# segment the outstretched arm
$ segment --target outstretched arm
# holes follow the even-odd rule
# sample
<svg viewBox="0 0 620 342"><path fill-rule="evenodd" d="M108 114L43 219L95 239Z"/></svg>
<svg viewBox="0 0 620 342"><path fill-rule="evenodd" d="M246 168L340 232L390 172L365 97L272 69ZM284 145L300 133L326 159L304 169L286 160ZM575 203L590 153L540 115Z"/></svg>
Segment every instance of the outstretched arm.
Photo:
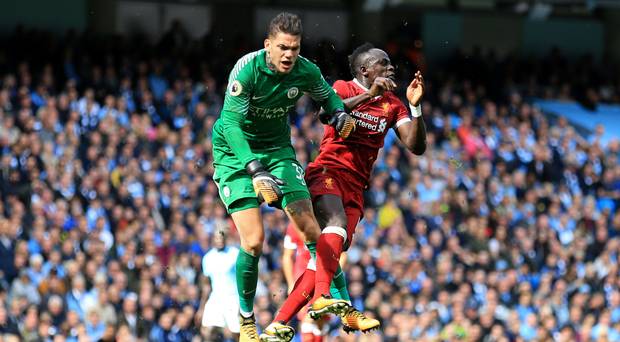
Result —
<svg viewBox="0 0 620 342"><path fill-rule="evenodd" d="M407 89L407 97L412 113L412 118L410 122L407 122L397 127L397 132L400 139L411 152L417 155L422 155L426 149L426 129L424 120L422 116L420 101L424 93L424 82L420 71L415 73L415 77L409 85Z"/></svg>

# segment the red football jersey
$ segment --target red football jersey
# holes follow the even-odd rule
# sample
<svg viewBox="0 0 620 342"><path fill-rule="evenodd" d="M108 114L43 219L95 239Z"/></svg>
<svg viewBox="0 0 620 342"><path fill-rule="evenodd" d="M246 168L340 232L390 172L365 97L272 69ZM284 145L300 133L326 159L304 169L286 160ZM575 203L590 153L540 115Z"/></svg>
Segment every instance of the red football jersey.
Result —
<svg viewBox="0 0 620 342"><path fill-rule="evenodd" d="M304 272L311 257L310 253L305 244L303 239L297 231L290 223L287 228L286 233L284 240L284 248L288 249L295 250L295 257L293 269L294 278L295 282Z"/></svg>
<svg viewBox="0 0 620 342"><path fill-rule="evenodd" d="M325 125L323 139L321 143L319 154L310 166L320 165L337 169L345 169L364 180L365 185L369 182L370 175L379 150L384 144L384 140L389 128L396 128L402 124L411 120L409 112L403 103L391 92L386 92L358 106L350 113L356 120L356 130L346 139L340 138L332 126ZM335 81L333 88L338 95L344 99L359 95L369 91L355 79L351 81Z"/></svg>

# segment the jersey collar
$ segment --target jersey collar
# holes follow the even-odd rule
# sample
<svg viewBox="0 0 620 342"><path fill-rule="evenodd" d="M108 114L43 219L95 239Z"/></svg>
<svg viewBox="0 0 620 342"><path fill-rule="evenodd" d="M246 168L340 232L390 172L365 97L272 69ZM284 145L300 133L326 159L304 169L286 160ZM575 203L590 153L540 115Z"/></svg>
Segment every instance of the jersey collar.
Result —
<svg viewBox="0 0 620 342"><path fill-rule="evenodd" d="M364 86L357 78L354 78L353 81L355 84L363 90L365 91L369 91L369 89Z"/></svg>
<svg viewBox="0 0 620 342"><path fill-rule="evenodd" d="M259 58L258 59L258 65L260 70L270 75L276 75L277 73L269 68L266 61L267 52L264 48Z"/></svg>
<svg viewBox="0 0 620 342"><path fill-rule="evenodd" d="M354 77L353 82L364 91L367 92L370 90L364 86L356 77L355 79ZM378 99L382 97L384 95L378 95L371 99L373 101Z"/></svg>

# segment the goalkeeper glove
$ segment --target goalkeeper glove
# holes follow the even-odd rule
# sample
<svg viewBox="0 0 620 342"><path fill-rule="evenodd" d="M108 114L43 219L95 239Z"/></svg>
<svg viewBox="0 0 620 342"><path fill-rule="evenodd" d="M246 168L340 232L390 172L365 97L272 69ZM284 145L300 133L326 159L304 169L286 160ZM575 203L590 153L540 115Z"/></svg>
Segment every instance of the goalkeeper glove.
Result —
<svg viewBox="0 0 620 342"><path fill-rule="evenodd" d="M264 201L268 203L269 205L276 204L282 199L283 194L280 188L280 186L287 184L283 180L276 177L266 170L259 160L255 159L246 164L246 170L252 177L253 188L260 202Z"/></svg>
<svg viewBox="0 0 620 342"><path fill-rule="evenodd" d="M345 139L355 130L355 119L345 112L341 110L338 110L331 115L329 115L325 112L319 114L319 118L322 123L330 125L334 127L338 133L339 136Z"/></svg>

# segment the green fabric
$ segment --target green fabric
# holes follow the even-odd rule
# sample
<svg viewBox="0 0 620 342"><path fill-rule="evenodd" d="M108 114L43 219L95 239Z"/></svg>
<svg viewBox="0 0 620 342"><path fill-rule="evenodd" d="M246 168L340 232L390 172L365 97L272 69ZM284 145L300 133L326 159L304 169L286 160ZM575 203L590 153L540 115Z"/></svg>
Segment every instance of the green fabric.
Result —
<svg viewBox="0 0 620 342"><path fill-rule="evenodd" d="M331 284L330 285L330 293L333 298L346 300L350 302L350 297L347 289L347 285L345 275L340 266L338 266ZM312 260L316 260L316 243L310 243L306 242L306 246L310 252Z"/></svg>
<svg viewBox="0 0 620 342"><path fill-rule="evenodd" d="M306 242L305 244L309 251L312 259L316 261L316 242Z"/></svg>
<svg viewBox="0 0 620 342"><path fill-rule="evenodd" d="M241 211L252 208L257 208L259 207L259 203L257 198L241 198L237 200L236 200L228 206L227 205L227 210L229 214L231 214L235 212Z"/></svg>
<svg viewBox="0 0 620 342"><path fill-rule="evenodd" d="M253 256L241 248L240 247L236 263L236 273L237 287L241 311L249 312L253 312L253 304L256 291L258 276L258 268L259 256Z"/></svg>
<svg viewBox="0 0 620 342"><path fill-rule="evenodd" d="M215 169L214 180L218 187L220 198L225 205L229 213L253 207L258 207L259 205L252 183L252 178L245 170L245 166L241 164L234 155L214 149L214 163ZM289 144L286 148L282 148L276 151L266 151L254 153L269 172L275 176L285 181L285 185L280 186L283 196L280 208L301 199L309 199L310 195L304 178L305 174L303 169L297 160L293 147ZM252 199L242 201L242 199Z"/></svg>
<svg viewBox="0 0 620 342"><path fill-rule="evenodd" d="M345 274L339 266L338 266L330 287L330 292L333 298L342 299L350 302L350 297L348 292L346 279Z"/></svg>
<svg viewBox="0 0 620 342"><path fill-rule="evenodd" d="M230 73L222 111L213 128L213 148L235 155L239 163L244 166L250 161L256 158L255 151L277 150L290 144L289 112L295 107L298 99L306 92L329 113L344 109L343 103L324 79L318 67L306 58L299 56L291 72L287 74L280 74L268 68L266 61L266 50L260 50L248 54L239 59Z"/></svg>

